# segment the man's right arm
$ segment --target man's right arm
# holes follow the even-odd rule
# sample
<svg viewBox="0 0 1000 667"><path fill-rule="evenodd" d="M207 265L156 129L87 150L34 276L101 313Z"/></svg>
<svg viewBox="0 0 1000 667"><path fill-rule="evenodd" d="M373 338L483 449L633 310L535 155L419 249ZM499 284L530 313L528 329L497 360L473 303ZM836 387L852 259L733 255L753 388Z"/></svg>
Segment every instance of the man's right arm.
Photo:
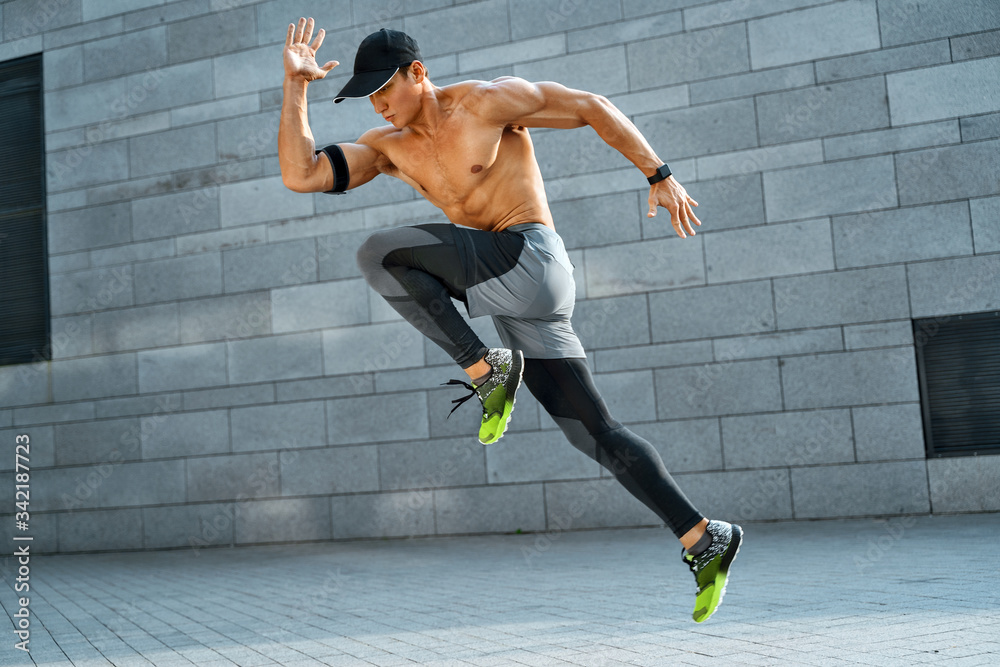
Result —
<svg viewBox="0 0 1000 667"><path fill-rule="evenodd" d="M331 61L319 68L314 55L322 43L325 32L320 30L314 42L309 44L314 24L311 18L289 26L284 53L285 78L283 86L283 99L278 136L278 154L283 183L295 192L327 192L333 187L335 180L334 167L325 153L317 153L314 139L308 123L307 88L309 81L322 78L337 65L337 61ZM362 185L377 176L380 153L368 144L339 144L347 164L340 166L348 170L350 175L348 189Z"/></svg>

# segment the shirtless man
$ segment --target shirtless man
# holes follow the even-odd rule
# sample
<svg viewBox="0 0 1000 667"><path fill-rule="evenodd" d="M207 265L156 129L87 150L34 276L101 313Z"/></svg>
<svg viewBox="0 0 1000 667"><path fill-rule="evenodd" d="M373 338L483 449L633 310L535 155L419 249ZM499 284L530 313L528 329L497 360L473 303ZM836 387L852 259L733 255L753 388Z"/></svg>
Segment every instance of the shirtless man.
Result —
<svg viewBox="0 0 1000 667"><path fill-rule="evenodd" d="M593 128L602 139L629 159L650 180L649 218L660 205L669 211L674 229L682 239L695 234L694 202L630 121L604 97L551 82L533 83L510 76L489 82L467 81L440 88L432 84L415 40L401 32L383 29L366 37L358 49L353 76L334 101L366 97L388 125L369 130L356 141L317 149L307 119L307 86L340 64L333 60L320 67L314 57L326 34L321 28L313 41L314 20L289 25L284 52L284 95L278 139L280 168L285 186L297 192L341 192L361 186L381 174L402 179L443 212L451 223L410 226L375 233L359 247L358 262L366 281L409 322L452 356L470 377L466 400L476 395L484 405L480 441L488 445L504 435L521 378L573 445L610 470L626 489L656 513L671 528L682 544L682 557L694 573L698 588L693 618L701 623L714 613L724 594L728 570L741 545L741 527L703 517L678 488L654 447L615 420L596 391L582 347L570 323L575 297L572 265L555 228L527 128ZM463 301L471 317L491 315L505 348L488 349L458 312L452 299Z"/></svg>

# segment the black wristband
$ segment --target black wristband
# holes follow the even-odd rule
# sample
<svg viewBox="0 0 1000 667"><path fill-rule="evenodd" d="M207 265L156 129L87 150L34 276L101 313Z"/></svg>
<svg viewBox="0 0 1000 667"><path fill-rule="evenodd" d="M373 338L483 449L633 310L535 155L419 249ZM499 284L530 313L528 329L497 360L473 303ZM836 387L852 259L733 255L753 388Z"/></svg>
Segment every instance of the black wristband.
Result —
<svg viewBox="0 0 1000 667"><path fill-rule="evenodd" d="M672 173L667 164L664 164L658 168L655 174L647 178L650 185L653 185L669 177Z"/></svg>

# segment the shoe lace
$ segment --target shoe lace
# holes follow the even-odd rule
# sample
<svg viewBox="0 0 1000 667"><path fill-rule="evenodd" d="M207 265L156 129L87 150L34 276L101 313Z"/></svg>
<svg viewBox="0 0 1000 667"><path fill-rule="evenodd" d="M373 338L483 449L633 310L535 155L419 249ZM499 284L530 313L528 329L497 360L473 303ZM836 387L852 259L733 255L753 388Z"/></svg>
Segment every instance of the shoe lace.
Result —
<svg viewBox="0 0 1000 667"><path fill-rule="evenodd" d="M689 559L686 554L686 550L682 550L683 559L690 569L693 574L697 577L699 571L703 568L704 564L697 556L693 556Z"/></svg>
<svg viewBox="0 0 1000 667"><path fill-rule="evenodd" d="M449 385L460 385L471 391L468 395L450 401L455 405L448 414L448 418L463 404L474 396L477 396L476 388L464 381L452 379L442 384L442 386Z"/></svg>

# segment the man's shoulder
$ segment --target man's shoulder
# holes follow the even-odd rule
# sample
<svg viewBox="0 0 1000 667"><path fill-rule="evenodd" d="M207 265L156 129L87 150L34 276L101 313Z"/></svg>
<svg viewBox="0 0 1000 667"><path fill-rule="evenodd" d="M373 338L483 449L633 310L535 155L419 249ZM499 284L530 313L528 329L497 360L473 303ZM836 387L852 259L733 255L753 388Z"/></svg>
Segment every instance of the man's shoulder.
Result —
<svg viewBox="0 0 1000 667"><path fill-rule="evenodd" d="M439 87L438 97L440 101L444 102L444 106L453 108L457 106L465 106L475 98L477 92L481 90L483 86L488 85L489 82L478 80L464 80L462 81L453 83Z"/></svg>
<svg viewBox="0 0 1000 667"><path fill-rule="evenodd" d="M451 85L455 87L453 95L457 106L478 117L489 117L493 115L493 111L496 106L507 104L507 100L520 97L524 94L522 87L533 85L523 79L511 76L504 76L488 81L479 80L465 81Z"/></svg>
<svg viewBox="0 0 1000 667"><path fill-rule="evenodd" d="M372 128L363 133L356 143L369 146L377 149L381 143L400 133L400 130L391 125Z"/></svg>
<svg viewBox="0 0 1000 667"><path fill-rule="evenodd" d="M401 131L390 125L373 128L365 132L355 143L366 147L376 152L375 165L382 173L390 173L392 167L391 156L397 150L398 140L401 136Z"/></svg>
<svg viewBox="0 0 1000 667"><path fill-rule="evenodd" d="M449 91L454 95L464 98L474 98L491 92L502 91L506 89L520 85L531 85L526 81L518 77L510 76L502 76L491 80L467 80L449 85L442 88L442 90Z"/></svg>

